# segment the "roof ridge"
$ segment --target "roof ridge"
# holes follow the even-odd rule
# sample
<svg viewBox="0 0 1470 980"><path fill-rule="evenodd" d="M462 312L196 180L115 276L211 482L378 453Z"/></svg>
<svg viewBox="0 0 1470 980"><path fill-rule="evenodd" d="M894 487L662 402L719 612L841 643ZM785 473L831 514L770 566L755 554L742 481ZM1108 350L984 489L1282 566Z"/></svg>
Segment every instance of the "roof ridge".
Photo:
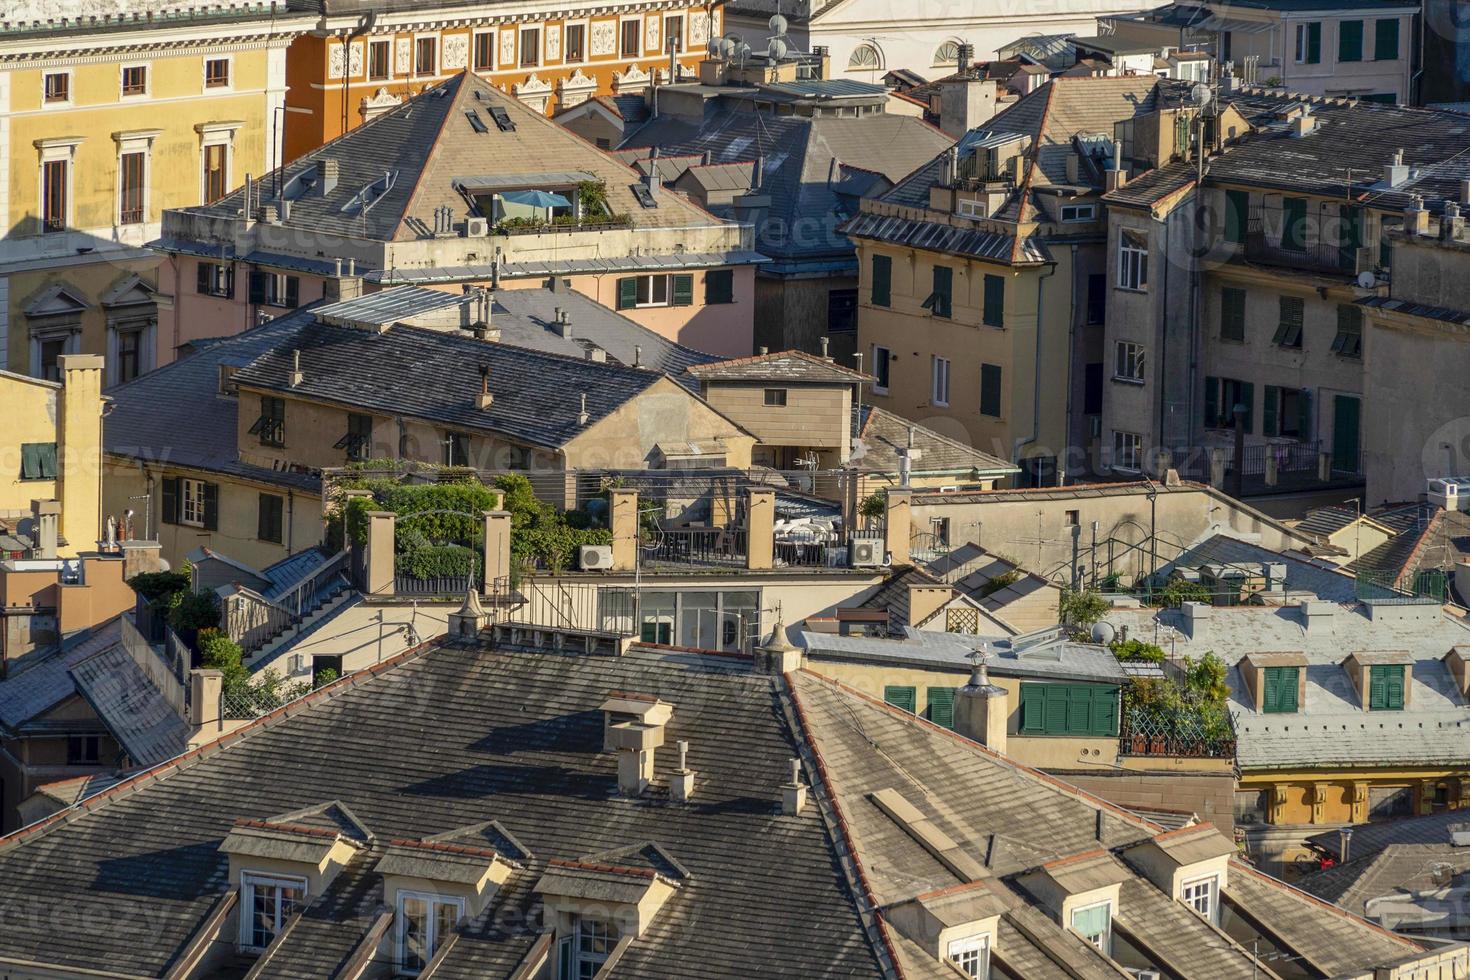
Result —
<svg viewBox="0 0 1470 980"><path fill-rule="evenodd" d="M411 101L416 102L428 98L449 99L449 104L444 111L418 171L413 188L407 197L392 230L385 236L388 243L396 241L399 233L406 225L410 214L423 193L430 169L437 160L449 120L460 107L467 88L465 79L471 74L468 68L463 68L455 77L423 91ZM453 84L456 89L451 93L442 91L444 87Z"/></svg>

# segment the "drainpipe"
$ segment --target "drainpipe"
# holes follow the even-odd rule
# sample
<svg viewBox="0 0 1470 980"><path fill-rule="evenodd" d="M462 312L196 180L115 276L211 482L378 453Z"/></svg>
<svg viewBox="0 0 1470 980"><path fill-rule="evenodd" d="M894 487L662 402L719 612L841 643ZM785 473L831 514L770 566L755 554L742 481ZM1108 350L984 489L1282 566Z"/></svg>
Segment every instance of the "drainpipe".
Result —
<svg viewBox="0 0 1470 980"><path fill-rule="evenodd" d="M1072 442L1073 402L1073 369L1076 347L1076 335L1077 327L1076 318L1078 279L1077 245L1073 244L1070 248L1071 262L1071 288L1069 292L1071 311L1068 321L1068 337L1066 383L1065 418L1064 428L1068 442ZM1106 260L1106 249L1104 255Z"/></svg>
<svg viewBox="0 0 1470 980"><path fill-rule="evenodd" d="M1041 351L1042 347L1042 330L1044 306L1043 293L1044 281L1054 275L1056 270L1054 262L1045 274L1038 276L1037 289L1034 365L1033 416L1030 436L1018 438L1013 442L1012 461L1015 465L1020 465L1020 452L1023 447L1034 443L1038 440L1040 423L1040 394L1042 367Z"/></svg>
<svg viewBox="0 0 1470 980"><path fill-rule="evenodd" d="M1162 445L1167 403L1166 386L1161 368L1167 359L1169 309L1170 253L1169 249L1170 235L1169 217L1165 216L1162 221L1163 233L1162 253L1163 279L1160 298L1159 357L1155 359L1155 371L1158 378L1157 419L1155 431L1155 445Z"/></svg>
<svg viewBox="0 0 1470 980"><path fill-rule="evenodd" d="M288 557L294 554L294 492L288 490L285 543Z"/></svg>

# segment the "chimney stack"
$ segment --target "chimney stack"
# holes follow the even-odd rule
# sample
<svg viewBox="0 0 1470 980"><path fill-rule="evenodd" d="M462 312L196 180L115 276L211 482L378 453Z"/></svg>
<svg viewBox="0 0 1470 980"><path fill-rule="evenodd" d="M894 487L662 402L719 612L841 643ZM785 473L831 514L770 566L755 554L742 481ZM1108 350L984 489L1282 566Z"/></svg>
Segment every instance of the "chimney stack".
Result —
<svg viewBox="0 0 1470 980"><path fill-rule="evenodd" d="M758 348L758 354L763 357L769 355L769 347L763 345Z"/></svg>
<svg viewBox="0 0 1470 980"><path fill-rule="evenodd" d="M580 397L580 408L578 416L578 426L585 426L588 422L590 417L587 408L587 397L584 391Z"/></svg>
<svg viewBox="0 0 1470 980"><path fill-rule="evenodd" d="M633 367L637 368L642 367L641 358L641 345L634 345L634 356Z"/></svg>
<svg viewBox="0 0 1470 980"><path fill-rule="evenodd" d="M1452 242L1460 239L1464 230L1465 221L1459 205L1452 201L1446 201L1440 224L1440 236L1443 241Z"/></svg>
<svg viewBox="0 0 1470 980"><path fill-rule="evenodd" d="M1404 152L1401 148L1395 150L1389 163L1384 168L1383 179L1385 184L1390 188L1398 187L1409 178L1409 169L1404 163Z"/></svg>
<svg viewBox="0 0 1470 980"><path fill-rule="evenodd" d="M635 798L642 794L654 775L655 750L664 744L665 729L673 713L673 706L650 695L612 691L602 706L604 717L604 750L617 753L618 790L621 796Z"/></svg>
<svg viewBox="0 0 1470 980"><path fill-rule="evenodd" d="M799 758L791 758L790 763L790 782L782 786L782 794L781 811L783 815L790 816L800 815L806 803L808 788L801 782L801 763Z"/></svg>
<svg viewBox="0 0 1470 980"><path fill-rule="evenodd" d="M485 410L491 407L493 403L493 396L489 388L488 381L490 374L490 366L487 364L481 366L480 371L482 379L482 390L477 396L476 402L478 409Z"/></svg>
<svg viewBox="0 0 1470 980"><path fill-rule="evenodd" d="M689 742L681 740L676 743L679 755L679 766L671 779L670 788L671 798L677 803L687 803L691 798L694 790L695 774L688 766L687 762Z"/></svg>
<svg viewBox="0 0 1470 980"><path fill-rule="evenodd" d="M1459 204L1463 207L1470 206L1470 177L1461 181Z"/></svg>
<svg viewBox="0 0 1470 980"><path fill-rule="evenodd" d="M821 356L824 360L831 361L832 359L829 354L829 350L830 338L825 335L819 338Z"/></svg>
<svg viewBox="0 0 1470 980"><path fill-rule="evenodd" d="M300 353L299 348L292 351L292 369L290 377L290 387L294 388L300 385L304 380L304 374L301 368Z"/></svg>
<svg viewBox="0 0 1470 980"><path fill-rule="evenodd" d="M1003 755L1007 749L1008 691L989 682L985 651L977 651L969 683L957 691L954 698L954 717L955 731Z"/></svg>
<svg viewBox="0 0 1470 980"><path fill-rule="evenodd" d="M317 188L321 196L325 197L337 186L339 175L339 165L337 159L319 158L316 163Z"/></svg>
<svg viewBox="0 0 1470 980"><path fill-rule="evenodd" d="M656 200L658 198L661 187L659 164L656 156L651 156L648 161L648 165L649 171L645 179L645 182L650 196Z"/></svg>
<svg viewBox="0 0 1470 980"><path fill-rule="evenodd" d="M56 500L31 500L33 526L32 530L33 544L31 551L31 558L45 560L54 560L58 557L59 531L61 504Z"/></svg>
<svg viewBox="0 0 1470 980"><path fill-rule="evenodd" d="M1424 205L1422 197L1415 195L1411 198L1411 203L1405 210L1405 230L1407 234L1418 236L1429 235L1429 213Z"/></svg>

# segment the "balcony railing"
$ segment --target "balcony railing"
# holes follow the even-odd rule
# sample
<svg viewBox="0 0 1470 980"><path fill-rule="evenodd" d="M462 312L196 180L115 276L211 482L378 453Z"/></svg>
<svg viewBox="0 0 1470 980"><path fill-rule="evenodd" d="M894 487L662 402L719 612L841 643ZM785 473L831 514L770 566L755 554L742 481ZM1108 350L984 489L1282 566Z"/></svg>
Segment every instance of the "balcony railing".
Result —
<svg viewBox="0 0 1470 980"><path fill-rule="evenodd" d="M1243 253L1247 261L1268 265L1345 276L1355 275L1372 266L1371 249L1363 247L1345 247L1335 244L1303 242L1301 249L1282 242L1279 236L1282 219L1278 219L1277 228L1268 232L1267 224L1262 216L1256 215L1248 220ZM1306 226L1302 227L1302 235L1306 238Z"/></svg>
<svg viewBox="0 0 1470 980"><path fill-rule="evenodd" d="M1125 698L1125 708L1120 728L1120 756L1139 756L1230 759L1235 757L1236 738L1233 722L1227 712L1222 721L1212 726L1204 723L1202 719L1187 711L1165 714L1128 704Z"/></svg>
<svg viewBox="0 0 1470 980"><path fill-rule="evenodd" d="M697 528L660 529L646 548L645 554L648 560L673 564L701 566L729 566L744 567L747 559L747 540L745 529Z"/></svg>

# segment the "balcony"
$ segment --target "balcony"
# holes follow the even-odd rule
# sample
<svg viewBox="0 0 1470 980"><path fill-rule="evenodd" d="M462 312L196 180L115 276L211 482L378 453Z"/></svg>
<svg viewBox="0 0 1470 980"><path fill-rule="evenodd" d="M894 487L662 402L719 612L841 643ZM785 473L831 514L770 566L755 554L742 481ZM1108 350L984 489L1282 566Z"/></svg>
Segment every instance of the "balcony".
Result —
<svg viewBox="0 0 1470 980"><path fill-rule="evenodd" d="M1282 244L1278 231L1282 226L1282 218L1278 216L1270 231L1263 215L1257 214L1248 220L1243 252L1246 261L1258 264L1342 277L1354 276L1374 268L1373 251L1370 247L1345 247L1334 244L1303 242L1301 249ZM1304 226L1302 238L1307 238Z"/></svg>

